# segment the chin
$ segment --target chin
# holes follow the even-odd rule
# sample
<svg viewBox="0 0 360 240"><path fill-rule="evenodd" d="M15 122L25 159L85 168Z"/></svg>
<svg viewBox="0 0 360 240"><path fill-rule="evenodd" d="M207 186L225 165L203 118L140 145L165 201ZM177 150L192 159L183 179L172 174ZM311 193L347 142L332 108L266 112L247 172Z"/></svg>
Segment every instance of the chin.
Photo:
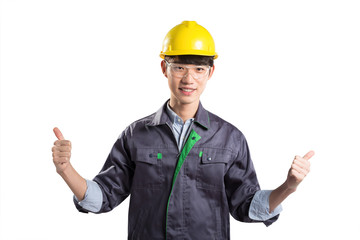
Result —
<svg viewBox="0 0 360 240"><path fill-rule="evenodd" d="M182 98L183 99L179 99L180 103L186 105L187 104L191 104L195 102L199 101L199 99L193 99L195 98L188 99L190 98L186 99Z"/></svg>

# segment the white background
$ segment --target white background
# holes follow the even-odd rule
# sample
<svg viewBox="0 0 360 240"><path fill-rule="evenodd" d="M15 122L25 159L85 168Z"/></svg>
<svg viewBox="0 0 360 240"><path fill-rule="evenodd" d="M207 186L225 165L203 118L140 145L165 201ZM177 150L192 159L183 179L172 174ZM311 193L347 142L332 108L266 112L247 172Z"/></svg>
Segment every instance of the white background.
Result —
<svg viewBox="0 0 360 240"><path fill-rule="evenodd" d="M307 1L144 1L18 0L1 2L1 93L0 240L25 239L126 239L128 199L109 214L79 214L73 205L71 192L56 172L52 162L51 147L56 139L51 129L57 125L73 144L72 163L83 177L91 179L98 173L119 133L130 123L157 110L169 97L167 81L161 72L159 55L163 39L170 29L184 20L195 20L208 29L214 37L219 58L215 62L217 68L202 97L204 107L237 126L247 138L262 189L273 189L284 181L294 155L302 155L312 148L317 154L311 159L312 170L298 190L283 203L284 210L277 222L268 228L261 224L244 224L231 219L231 239L360 239L359 183L360 89L360 6L358 1Z"/></svg>

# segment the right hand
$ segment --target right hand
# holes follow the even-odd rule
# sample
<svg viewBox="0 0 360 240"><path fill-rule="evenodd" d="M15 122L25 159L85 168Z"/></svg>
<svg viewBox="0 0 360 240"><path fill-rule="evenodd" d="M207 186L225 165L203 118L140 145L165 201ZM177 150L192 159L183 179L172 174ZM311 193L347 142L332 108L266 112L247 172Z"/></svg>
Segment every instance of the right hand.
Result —
<svg viewBox="0 0 360 240"><path fill-rule="evenodd" d="M291 190L295 191L297 187L304 179L310 171L310 164L309 159L315 155L314 151L310 151L303 157L296 155L287 176L286 184L288 189Z"/></svg>
<svg viewBox="0 0 360 240"><path fill-rule="evenodd" d="M56 168L57 173L61 175L70 165L71 149L71 143L69 140L65 140L60 130L56 127L53 130L58 140L54 142L54 145L52 149L53 155L52 153L53 159L53 161Z"/></svg>

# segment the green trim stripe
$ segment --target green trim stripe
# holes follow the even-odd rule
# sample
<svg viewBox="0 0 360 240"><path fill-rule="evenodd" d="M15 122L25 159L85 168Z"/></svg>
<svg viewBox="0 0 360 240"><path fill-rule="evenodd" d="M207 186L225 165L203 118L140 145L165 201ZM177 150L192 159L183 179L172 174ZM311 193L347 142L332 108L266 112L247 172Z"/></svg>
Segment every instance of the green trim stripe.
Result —
<svg viewBox="0 0 360 240"><path fill-rule="evenodd" d="M171 197L173 190L177 177L186 158L190 151L196 143L198 141L201 139L201 136L200 136L192 129L188 138L183 148L178 160L176 168L174 173L173 180L171 188L171 191L168 200L166 214L166 235L167 233L167 229L168 215L169 205Z"/></svg>

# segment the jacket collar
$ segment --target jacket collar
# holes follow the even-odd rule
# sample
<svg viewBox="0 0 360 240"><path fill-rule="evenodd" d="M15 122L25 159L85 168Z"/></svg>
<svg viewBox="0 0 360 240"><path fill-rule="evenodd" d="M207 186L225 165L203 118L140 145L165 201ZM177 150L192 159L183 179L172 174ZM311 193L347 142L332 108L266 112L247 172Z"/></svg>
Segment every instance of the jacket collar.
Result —
<svg viewBox="0 0 360 240"><path fill-rule="evenodd" d="M159 110L155 113L147 124L147 125L152 126L167 124L171 126L172 122L166 111L168 99L165 103ZM208 129L209 126L210 128L210 121L208 112L204 109L200 101L199 104L197 112L195 116L194 122L200 125L206 129Z"/></svg>

